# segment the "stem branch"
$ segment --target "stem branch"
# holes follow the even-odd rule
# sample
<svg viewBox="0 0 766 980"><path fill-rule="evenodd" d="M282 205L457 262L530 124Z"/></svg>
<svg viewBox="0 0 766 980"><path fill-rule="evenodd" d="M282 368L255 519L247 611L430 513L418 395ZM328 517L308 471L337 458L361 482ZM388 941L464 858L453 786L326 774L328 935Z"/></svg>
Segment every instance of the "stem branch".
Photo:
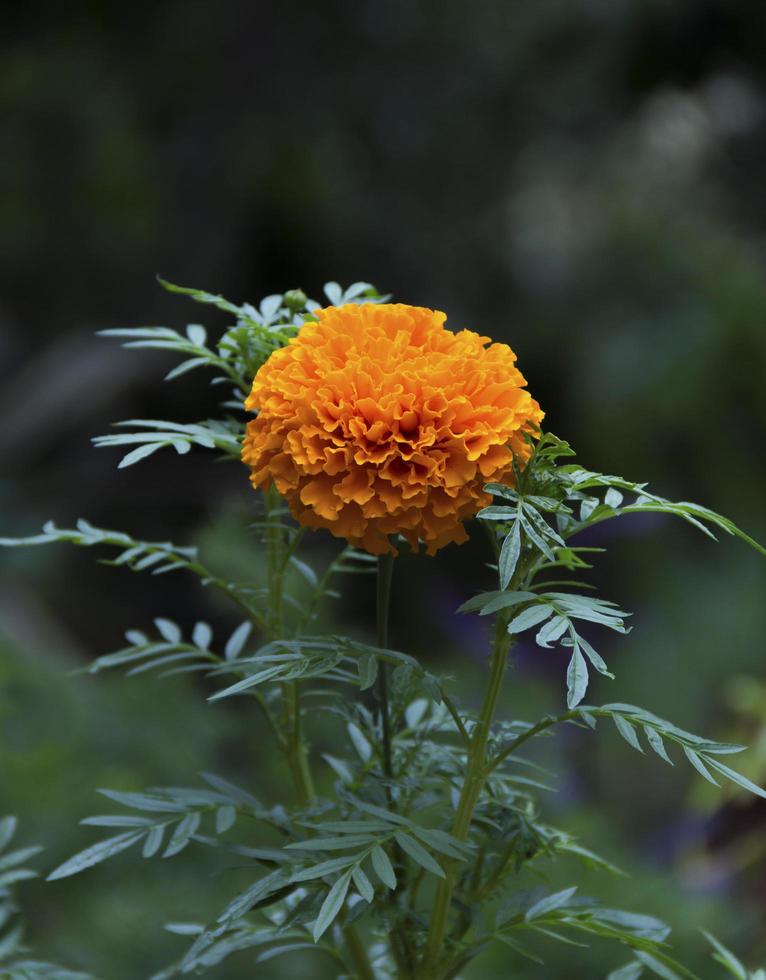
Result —
<svg viewBox="0 0 766 980"><path fill-rule="evenodd" d="M453 823L452 834L461 841L467 839L474 810L487 777L486 762L486 750L493 718L506 668L510 639L506 631L504 617L498 617L494 645L490 667L490 676L479 719L472 733L465 777ZM423 977L430 978L438 976L438 965L443 949L452 897L457 880L458 868L453 860L447 864L446 877L440 881L437 889L423 964Z"/></svg>

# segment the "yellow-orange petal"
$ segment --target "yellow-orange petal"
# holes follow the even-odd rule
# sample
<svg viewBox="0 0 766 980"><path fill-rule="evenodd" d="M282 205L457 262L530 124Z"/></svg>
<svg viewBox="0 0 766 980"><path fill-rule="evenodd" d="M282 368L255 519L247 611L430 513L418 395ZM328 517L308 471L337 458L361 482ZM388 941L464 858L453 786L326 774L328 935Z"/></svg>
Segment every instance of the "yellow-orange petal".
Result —
<svg viewBox="0 0 766 980"><path fill-rule="evenodd" d="M285 497L296 520L311 528L323 527L375 555L391 550L390 536L403 534L414 545L424 541L429 553L466 538L463 522L488 502L482 486L490 480L511 480L513 457L522 465L532 452L526 436L537 434L544 414L528 392L511 348L465 329L455 334L444 327L445 313L408 305L363 303L317 310L317 321L307 323L286 347L274 352L257 373L245 405L258 416L248 423L241 459L249 466L254 487L272 482Z"/></svg>

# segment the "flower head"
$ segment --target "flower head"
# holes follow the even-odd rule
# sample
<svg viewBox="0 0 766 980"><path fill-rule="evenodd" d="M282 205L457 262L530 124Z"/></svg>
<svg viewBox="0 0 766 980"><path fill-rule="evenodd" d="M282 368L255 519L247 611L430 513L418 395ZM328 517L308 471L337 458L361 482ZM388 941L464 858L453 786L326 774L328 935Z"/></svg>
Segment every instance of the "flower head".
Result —
<svg viewBox="0 0 766 980"><path fill-rule="evenodd" d="M389 536L402 534L414 548L422 540L431 555L448 543L467 540L463 522L490 501L482 486L488 481L509 480L513 458L523 463L532 452L524 434L535 434L544 414L528 392L511 348L465 329L456 334L445 328L446 314L408 305L367 303L316 310L318 321L305 324L287 346L274 352L258 371L245 407L259 414L248 424L242 455L256 488L272 483L286 499L297 522L312 528L323 528L376 555L393 550Z"/></svg>

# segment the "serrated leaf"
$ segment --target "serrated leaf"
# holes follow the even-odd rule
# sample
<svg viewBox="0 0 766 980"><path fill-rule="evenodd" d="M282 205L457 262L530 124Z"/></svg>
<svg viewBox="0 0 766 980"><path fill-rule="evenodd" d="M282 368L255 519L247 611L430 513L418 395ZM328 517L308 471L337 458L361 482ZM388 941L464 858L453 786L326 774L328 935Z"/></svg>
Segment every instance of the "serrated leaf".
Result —
<svg viewBox="0 0 766 980"><path fill-rule="evenodd" d="M133 562L132 567L134 571L141 571L165 561L167 557L163 552L154 552L146 555L138 561Z"/></svg>
<svg viewBox="0 0 766 980"><path fill-rule="evenodd" d="M538 625L553 615L554 611L552 606L545 604L535 604L522 612L510 622L507 629L510 634L518 634L534 626Z"/></svg>
<svg viewBox="0 0 766 980"><path fill-rule="evenodd" d="M394 835L395 839L403 851L419 865L431 873L441 878L446 878L445 874L443 870L436 860L412 837L402 831L395 831Z"/></svg>
<svg viewBox="0 0 766 980"><path fill-rule="evenodd" d="M209 785L229 799L233 800L243 806L256 812L261 810L261 804L255 797L242 788L215 774L204 772L200 775Z"/></svg>
<svg viewBox="0 0 766 980"><path fill-rule="evenodd" d="M166 618L160 617L154 619L155 626L163 637L170 643L177 644L181 642L182 636L180 629L174 622Z"/></svg>
<svg viewBox="0 0 766 980"><path fill-rule="evenodd" d="M565 546L565 542L558 533L542 516L535 507L526 501L522 504L523 512L528 522L532 523L536 530L543 538L551 540L557 545L562 547Z"/></svg>
<svg viewBox="0 0 766 980"><path fill-rule="evenodd" d="M318 584L317 576L313 569L307 564L293 555L290 559L290 563L312 587L316 588Z"/></svg>
<svg viewBox="0 0 766 980"><path fill-rule="evenodd" d="M135 338L140 337L163 337L167 339L175 339L180 341L184 340L178 332L170 328L164 327L149 327L127 328L110 328L97 331L97 336L131 337Z"/></svg>
<svg viewBox="0 0 766 980"><path fill-rule="evenodd" d="M410 821L398 814L373 804L367 803L360 800L354 800L356 807L364 812L376 817L385 822L408 827L410 826Z"/></svg>
<svg viewBox="0 0 766 980"><path fill-rule="evenodd" d="M283 870L276 870L261 878L234 898L217 919L218 923L227 924L239 918L261 902L273 895L281 892L289 883Z"/></svg>
<svg viewBox="0 0 766 980"><path fill-rule="evenodd" d="M585 695L588 684L588 674L587 665L580 651L579 646L575 645L569 663L567 671L567 705L570 710L577 706Z"/></svg>
<svg viewBox="0 0 766 980"><path fill-rule="evenodd" d="M458 607L457 612L463 613L476 612L483 616L491 614L503 608L508 608L528 601L537 599L537 594L532 592L520 591L503 592L499 591L488 591L472 597Z"/></svg>
<svg viewBox="0 0 766 980"><path fill-rule="evenodd" d="M189 936L195 936L201 934L204 930L204 926L197 923L165 923L162 928L174 935Z"/></svg>
<svg viewBox="0 0 766 980"><path fill-rule="evenodd" d="M341 910L347 894L351 879L351 872L347 871L337 880L331 888L320 909L319 915L313 926L312 934L315 944L323 934L330 926Z"/></svg>
<svg viewBox="0 0 766 980"><path fill-rule="evenodd" d="M51 881L70 876L76 874L113 856L128 848L143 837L143 832L135 832L131 831L98 842L75 855L48 875L46 880Z"/></svg>
<svg viewBox="0 0 766 980"><path fill-rule="evenodd" d="M193 344L197 346L204 347L207 337L207 333L203 325L197 324L189 324L186 328L186 335Z"/></svg>
<svg viewBox="0 0 766 980"><path fill-rule="evenodd" d="M185 374L186 373L199 367L209 365L210 361L208 357L196 357L185 360L167 373L164 378L165 381L170 381Z"/></svg>
<svg viewBox="0 0 766 980"><path fill-rule="evenodd" d="M428 829L413 825L411 832L422 840L433 850L458 860L466 860L471 850L469 846L446 832L435 829Z"/></svg>
<svg viewBox="0 0 766 980"><path fill-rule="evenodd" d="M649 726L644 726L643 731L648 743L658 756L671 765L674 765L667 752L663 740L657 731Z"/></svg>
<svg viewBox="0 0 766 980"><path fill-rule="evenodd" d="M583 652L594 667L599 673L614 680L614 674L610 672L604 660L592 646L591 644L578 634L577 637L577 642Z"/></svg>
<svg viewBox="0 0 766 980"><path fill-rule="evenodd" d="M341 857L327 860L308 867L293 872L290 877L290 883L298 883L306 881L314 880L347 868L352 864L357 864L357 856L346 855Z"/></svg>
<svg viewBox="0 0 766 980"><path fill-rule="evenodd" d="M127 453L120 461L118 465L118 469L124 469L136 463L152 454L168 443L165 441L156 441L154 442L148 442Z"/></svg>
<svg viewBox="0 0 766 980"><path fill-rule="evenodd" d="M371 291L377 295L371 283L360 281L350 285L343 294L343 301L347 303L350 302L363 294Z"/></svg>
<svg viewBox="0 0 766 980"><path fill-rule="evenodd" d="M518 519L519 512L517 507L491 505L479 511L476 515L478 519L501 522L510 524Z"/></svg>
<svg viewBox="0 0 766 980"><path fill-rule="evenodd" d="M354 780L353 774L346 762L323 752L322 757L333 770L343 783L350 785Z"/></svg>
<svg viewBox="0 0 766 980"><path fill-rule="evenodd" d="M248 621L244 621L233 631L226 644L224 654L227 661L235 660L239 655L248 639L252 630L252 623Z"/></svg>
<svg viewBox="0 0 766 980"><path fill-rule="evenodd" d="M744 789L762 798L766 798L766 790L757 785L738 772L721 763L716 759L706 758L706 763L716 771Z"/></svg>
<svg viewBox="0 0 766 980"><path fill-rule="evenodd" d="M120 804L131 808L149 812L176 812L183 811L184 807L175 802L161 797L138 793L117 791L109 789L99 789L98 793Z"/></svg>
<svg viewBox="0 0 766 980"><path fill-rule="evenodd" d="M526 514L522 513L519 520L526 535L530 540L545 557L549 561L555 561L555 556L551 547L545 539L527 518Z"/></svg>
<svg viewBox="0 0 766 980"><path fill-rule="evenodd" d="M266 962L279 956L291 952L307 949L315 950L315 945L309 942L292 942L280 946L272 947L258 955L255 960L256 964Z"/></svg>
<svg viewBox="0 0 766 980"><path fill-rule="evenodd" d="M283 298L282 294L271 294L263 299L260 304L260 312L266 325L270 324L275 316L281 308Z"/></svg>
<svg viewBox="0 0 766 980"><path fill-rule="evenodd" d="M634 955L643 965L647 967L657 976L664 980L682 980L681 976L674 970L653 955L645 951L636 950Z"/></svg>
<svg viewBox="0 0 766 980"><path fill-rule="evenodd" d="M352 869L352 878L355 886L364 900L371 904L374 898L374 889L369 879L361 867L357 866Z"/></svg>
<svg viewBox="0 0 766 980"><path fill-rule="evenodd" d="M634 962L626 964L620 968L609 973L606 980L639 980L643 973L643 969L640 963Z"/></svg>
<svg viewBox="0 0 766 980"><path fill-rule="evenodd" d="M555 615L543 625L536 635L535 640L536 644L547 649L566 632L570 624L568 619L564 616Z"/></svg>
<svg viewBox="0 0 766 980"><path fill-rule="evenodd" d="M604 908L599 907L591 913L596 920L628 930L636 936L648 939L654 942L663 942L670 933L670 927L661 920L653 916L626 911L622 909Z"/></svg>
<svg viewBox="0 0 766 980"><path fill-rule="evenodd" d="M577 886L573 886L547 896L534 903L527 911L524 917L524 921L528 922L541 917L552 911L566 906L577 890Z"/></svg>
<svg viewBox="0 0 766 980"><path fill-rule="evenodd" d="M588 944L576 941L550 928L540 925L535 925L534 923L529 926L529 930L546 936L564 944L574 946L580 948L588 948Z"/></svg>
<svg viewBox="0 0 766 980"><path fill-rule="evenodd" d="M215 825L217 833L222 834L229 830L234 825L236 818L236 810L234 806L226 805L218 808L216 812Z"/></svg>
<svg viewBox="0 0 766 980"><path fill-rule="evenodd" d="M176 826L165 850L163 854L163 858L171 857L181 852L188 844L191 838L199 827L201 818L199 812L192 812L186 814Z"/></svg>
<svg viewBox="0 0 766 980"><path fill-rule="evenodd" d="M340 834L354 835L359 834L368 834L373 836L380 833L388 833L391 829L390 825L381 821L353 820L340 820L338 821L323 821L319 823L305 823L304 826L314 829Z"/></svg>
<svg viewBox="0 0 766 980"><path fill-rule="evenodd" d="M331 281L324 284L324 290L325 294L333 306L337 306L342 304L343 294L339 282Z"/></svg>
<svg viewBox="0 0 766 980"><path fill-rule="evenodd" d="M708 931L701 929L702 933L715 950L717 954L714 958L729 970L729 972L739 980L749 980L747 971L743 964L735 957L733 953L729 950Z"/></svg>
<svg viewBox="0 0 766 980"><path fill-rule="evenodd" d="M696 770L710 783L718 787L719 783L715 779L710 773L698 754L687 746L683 745L683 751L689 761Z"/></svg>
<svg viewBox="0 0 766 980"><path fill-rule="evenodd" d="M355 749L361 760L365 763L369 762L373 754L373 748L369 741L358 726L354 722L349 722L346 727L348 734Z"/></svg>
<svg viewBox="0 0 766 980"><path fill-rule="evenodd" d="M285 672L285 665L282 663L257 672L211 696L207 700L211 702L217 701L227 697L238 695L277 676Z"/></svg>
<svg viewBox="0 0 766 980"><path fill-rule="evenodd" d="M397 885L396 876L392 865L384 849L379 845L375 845L371 852L371 863L376 874L383 884L391 890L395 889Z"/></svg>
<svg viewBox="0 0 766 980"><path fill-rule="evenodd" d="M85 818L80 821L81 825L90 826L134 828L151 826L152 822L149 818L124 815L98 815Z"/></svg>
<svg viewBox="0 0 766 980"><path fill-rule="evenodd" d="M502 590L507 588L517 567L521 546L520 521L515 521L511 530L504 540L500 552L498 564L500 584Z"/></svg>
<svg viewBox="0 0 766 980"><path fill-rule="evenodd" d="M502 933L495 933L493 938L507 946L525 958L544 966L544 961L539 957L525 948L522 944Z"/></svg>
<svg viewBox="0 0 766 980"><path fill-rule="evenodd" d="M0 852L7 845L12 838L16 830L18 822L16 816L6 816L0 820Z"/></svg>
<svg viewBox="0 0 766 980"><path fill-rule="evenodd" d="M414 729L418 726L425 716L429 707L429 701L424 698L418 698L406 706L405 713L405 721L408 728Z"/></svg>
<svg viewBox="0 0 766 980"><path fill-rule="evenodd" d="M595 866L601 870L605 870L619 877L627 877L627 873L598 854L571 841L565 841L556 844L556 849L563 852L572 854L578 857L586 863Z"/></svg>
<svg viewBox="0 0 766 980"><path fill-rule="evenodd" d="M637 751L644 752L638 740L635 729L632 724L620 715L614 714L612 719L620 735Z"/></svg>
<svg viewBox="0 0 766 980"><path fill-rule="evenodd" d="M489 493L494 496L499 496L505 499L517 501L519 497L519 495L516 489L502 484L492 482L485 484L483 488L485 492Z"/></svg>
<svg viewBox="0 0 766 980"><path fill-rule="evenodd" d="M4 889L13 884L19 881L26 880L38 877L37 872L29 869L13 869L0 874L0 889Z"/></svg>
<svg viewBox="0 0 766 980"><path fill-rule="evenodd" d="M379 660L373 653L362 653L357 662L360 686L360 690L367 690L373 687L377 678Z"/></svg>
<svg viewBox="0 0 766 980"><path fill-rule="evenodd" d="M22 926L19 924L0 938L0 960L5 960L20 949L23 931ZM5 969L0 964L0 968L4 975L12 980L16 980L17 977L22 978L25 974L17 973L12 964L10 968L14 971L6 973Z"/></svg>
<svg viewBox="0 0 766 980"><path fill-rule="evenodd" d="M142 852L142 856L147 859L156 855L162 845L165 829L165 825L159 824L151 828L146 836Z"/></svg>
<svg viewBox="0 0 766 980"><path fill-rule="evenodd" d="M342 836L312 837L285 845L285 850L341 850L365 845L374 840L375 836L368 833L354 835L350 834Z"/></svg>
<svg viewBox="0 0 766 980"><path fill-rule="evenodd" d="M200 621L195 624L192 635L192 640L195 646L204 650L208 650L212 639L212 630L208 624Z"/></svg>

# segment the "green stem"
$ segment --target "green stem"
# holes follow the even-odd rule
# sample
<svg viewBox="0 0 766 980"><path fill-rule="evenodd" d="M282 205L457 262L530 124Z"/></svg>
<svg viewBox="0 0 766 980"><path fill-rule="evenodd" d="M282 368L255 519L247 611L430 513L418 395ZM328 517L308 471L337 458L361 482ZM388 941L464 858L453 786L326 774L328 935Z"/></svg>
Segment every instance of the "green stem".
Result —
<svg viewBox="0 0 766 980"><path fill-rule="evenodd" d="M300 693L297 680L284 684L283 691L287 706L287 726L288 734L285 750L298 797L303 804L311 804L315 801L316 795L307 755L307 747L302 734L300 703Z"/></svg>
<svg viewBox="0 0 766 980"><path fill-rule="evenodd" d="M557 716L550 716L542 720L517 737L508 745L486 766L485 773L487 776L521 745L541 732L555 725L578 718L580 714L576 709ZM598 710L593 710L591 714L598 715Z"/></svg>
<svg viewBox="0 0 766 980"><path fill-rule="evenodd" d="M279 505L279 497L273 485L266 489L264 496L265 505L267 557L268 593L268 632L270 641L281 638L282 632L282 600L283 572L281 557L283 538L282 530L275 515Z"/></svg>
<svg viewBox="0 0 766 980"><path fill-rule="evenodd" d="M285 543L285 529L276 516L282 500L272 484L264 494L265 503L268 588L268 600L267 635L270 640L279 640L284 634L283 605L284 577L290 558L301 539L301 531L295 534L291 543ZM300 690L298 680L281 684L284 707L285 734L278 740L286 756L298 798L302 804L313 804L316 796L307 756L307 747L303 737L300 701Z"/></svg>
<svg viewBox="0 0 766 980"><path fill-rule="evenodd" d="M396 804L392 784L394 773L392 745L391 717L388 687L388 664L382 659L378 660L378 691L381 707L381 719L383 770L387 781L386 794L389 808L395 812ZM390 597L395 554L384 554L379 556L377 572L376 630L376 642L379 649L388 649ZM391 949L400 971L400 977L409 976L415 958L405 931L398 925L393 928L390 938ZM405 862L401 850L395 843L394 850L396 863L404 870ZM397 890L403 889L402 871L397 882ZM395 901L392 893L391 902Z"/></svg>
<svg viewBox="0 0 766 980"><path fill-rule="evenodd" d="M360 939L354 927L350 926L342 926L342 932L347 950L359 980L377 980L369 960L367 952Z"/></svg>
<svg viewBox="0 0 766 980"><path fill-rule="evenodd" d="M452 834L460 840L465 840L468 835L474 810L487 777L486 764L486 750L493 718L506 669L510 638L506 631L504 617L498 617L495 639L490 668L490 676L479 719L472 733L465 777L453 823ZM438 977L438 964L443 950L452 898L457 881L458 867L453 860L446 865L445 878L441 880L437 889L423 964L423 978Z"/></svg>
<svg viewBox="0 0 766 980"><path fill-rule="evenodd" d="M377 584L377 646L381 649L388 648L388 625L392 577L394 561L394 554L385 554L378 557ZM392 757L390 708L388 693L388 664L381 658L378 668L378 688L381 706L383 753L384 772L389 781L394 777Z"/></svg>
<svg viewBox="0 0 766 980"><path fill-rule="evenodd" d="M454 703L442 689L441 691L442 701L449 712L457 728L463 742L467 749L470 749L471 739Z"/></svg>

